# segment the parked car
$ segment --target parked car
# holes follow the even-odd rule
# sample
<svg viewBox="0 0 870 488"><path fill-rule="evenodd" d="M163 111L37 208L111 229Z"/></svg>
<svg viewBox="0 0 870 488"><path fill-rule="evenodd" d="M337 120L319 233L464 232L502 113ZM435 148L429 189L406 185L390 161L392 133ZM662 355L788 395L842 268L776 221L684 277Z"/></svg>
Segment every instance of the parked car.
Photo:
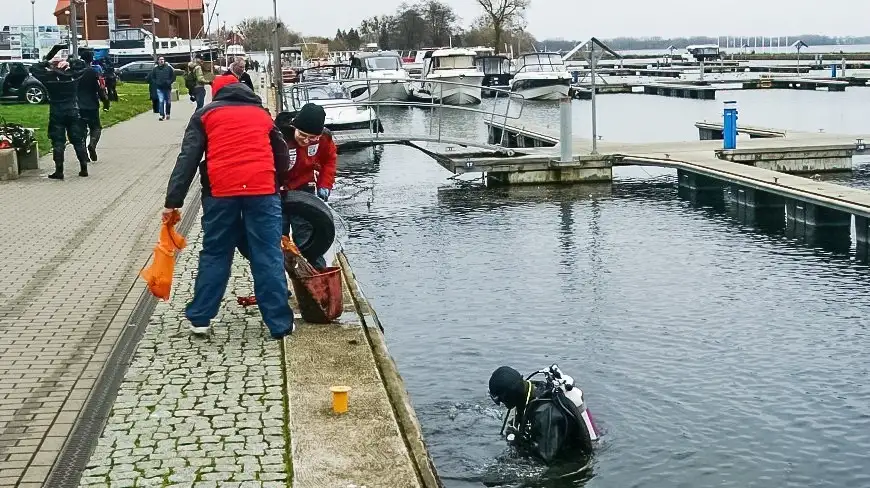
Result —
<svg viewBox="0 0 870 488"><path fill-rule="evenodd" d="M30 66L37 62L34 60L0 60L0 99L7 100L16 100L32 104L39 104L47 101L48 97L47 92L43 84L30 74Z"/></svg>
<svg viewBox="0 0 870 488"><path fill-rule="evenodd" d="M135 61L137 62L132 62L118 68L115 71L119 81L128 82L145 82L149 74L155 65L154 61ZM183 70L173 67L173 68L177 76L181 76L185 73Z"/></svg>

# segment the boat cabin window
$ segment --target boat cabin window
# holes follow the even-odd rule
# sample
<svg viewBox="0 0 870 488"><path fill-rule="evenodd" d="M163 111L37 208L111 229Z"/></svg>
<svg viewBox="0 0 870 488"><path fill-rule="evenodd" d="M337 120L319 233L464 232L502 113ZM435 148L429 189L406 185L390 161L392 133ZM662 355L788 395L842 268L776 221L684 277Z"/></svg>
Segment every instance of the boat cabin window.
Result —
<svg viewBox="0 0 870 488"><path fill-rule="evenodd" d="M383 57L371 57L365 59L365 64L368 70L399 70L400 68L399 58L391 56L385 56Z"/></svg>
<svg viewBox="0 0 870 488"><path fill-rule="evenodd" d="M350 95L347 89L343 86L337 83L329 83L331 84L307 87L296 91L295 100L298 106L304 105L308 100L331 100L350 99Z"/></svg>
<svg viewBox="0 0 870 488"><path fill-rule="evenodd" d="M565 71L564 63L560 55L556 54L529 54L521 57L518 64L517 72L558 72Z"/></svg>
<svg viewBox="0 0 870 488"><path fill-rule="evenodd" d="M166 49L168 47L168 43L165 41L161 41L160 44L160 48L162 49Z"/></svg>
<svg viewBox="0 0 870 488"><path fill-rule="evenodd" d="M138 29L116 29L113 34L113 40L122 41L139 41L144 39L143 33Z"/></svg>
<svg viewBox="0 0 870 488"><path fill-rule="evenodd" d="M448 56L443 56L433 57L433 69L461 69L474 68L474 57L467 55L452 55Z"/></svg>
<svg viewBox="0 0 870 488"><path fill-rule="evenodd" d="M173 48L177 47L177 42L175 41L171 41L170 43L170 47Z"/></svg>
<svg viewBox="0 0 870 488"><path fill-rule="evenodd" d="M483 58L479 58L475 60L475 65L486 74L501 74L510 72L509 60L505 58L491 57L485 57Z"/></svg>

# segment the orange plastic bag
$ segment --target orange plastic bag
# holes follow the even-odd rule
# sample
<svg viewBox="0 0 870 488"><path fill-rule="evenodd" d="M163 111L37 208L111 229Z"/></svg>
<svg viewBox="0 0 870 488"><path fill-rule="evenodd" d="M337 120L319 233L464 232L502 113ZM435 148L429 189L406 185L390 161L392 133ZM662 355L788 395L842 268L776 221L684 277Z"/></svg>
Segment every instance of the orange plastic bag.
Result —
<svg viewBox="0 0 870 488"><path fill-rule="evenodd" d="M140 272L140 276L147 282L148 289L154 296L163 300L169 300L173 276L176 253L186 247L186 239L175 230L175 226L180 220L180 215L178 211L174 212L163 218L158 242L154 249L151 265L145 268Z"/></svg>

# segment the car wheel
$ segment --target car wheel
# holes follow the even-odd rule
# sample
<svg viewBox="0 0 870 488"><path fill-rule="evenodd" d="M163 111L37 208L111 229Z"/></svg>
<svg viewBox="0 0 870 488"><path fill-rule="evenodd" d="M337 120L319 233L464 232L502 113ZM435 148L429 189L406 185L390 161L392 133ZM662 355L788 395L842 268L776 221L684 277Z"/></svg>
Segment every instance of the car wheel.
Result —
<svg viewBox="0 0 870 488"><path fill-rule="evenodd" d="M44 102L46 98L44 89L38 86L29 86L25 91L24 97L27 103L32 104L40 104Z"/></svg>

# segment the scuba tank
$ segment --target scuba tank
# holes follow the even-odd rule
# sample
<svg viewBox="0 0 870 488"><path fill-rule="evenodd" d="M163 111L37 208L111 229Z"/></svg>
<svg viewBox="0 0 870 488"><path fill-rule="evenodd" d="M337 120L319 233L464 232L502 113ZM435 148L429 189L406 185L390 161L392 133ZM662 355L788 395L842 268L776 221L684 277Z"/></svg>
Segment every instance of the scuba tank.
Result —
<svg viewBox="0 0 870 488"><path fill-rule="evenodd" d="M566 382L560 387L565 395L577 408L585 424L589 436L592 441L597 441L600 436L592 421L589 411L585 404L582 390L578 387L574 385L574 381L572 377L560 373L561 378ZM554 365L557 369L559 368Z"/></svg>

